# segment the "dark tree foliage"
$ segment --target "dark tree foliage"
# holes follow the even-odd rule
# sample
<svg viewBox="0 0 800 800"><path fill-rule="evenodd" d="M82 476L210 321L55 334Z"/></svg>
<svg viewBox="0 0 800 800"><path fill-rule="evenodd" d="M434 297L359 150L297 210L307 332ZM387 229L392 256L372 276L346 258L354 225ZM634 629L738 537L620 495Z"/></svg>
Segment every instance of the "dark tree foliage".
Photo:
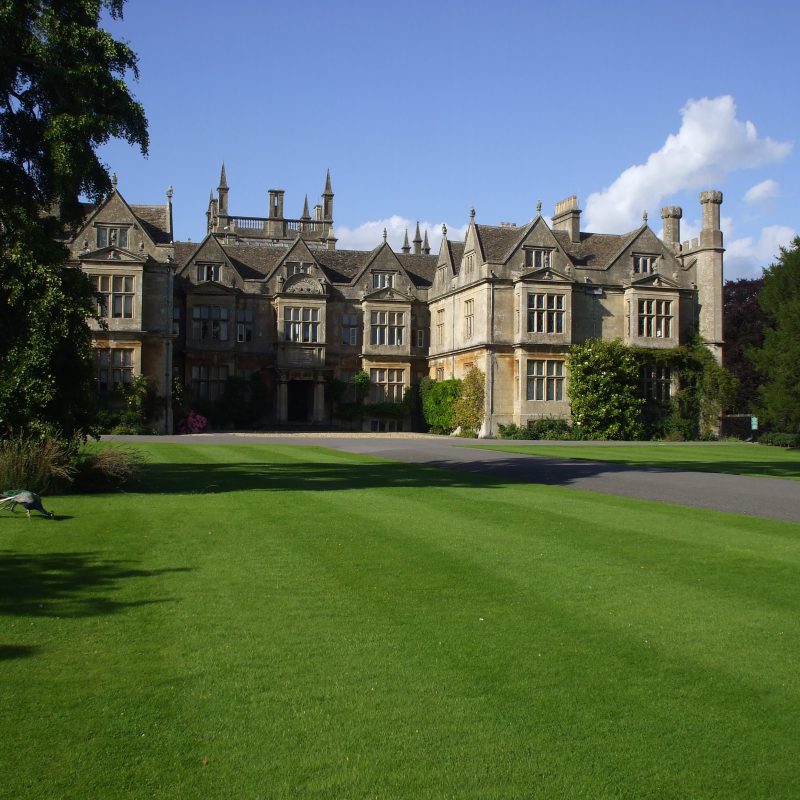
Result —
<svg viewBox="0 0 800 800"><path fill-rule="evenodd" d="M65 267L66 249L53 242L61 230L78 222L81 216L80 195L97 202L110 188L109 172L96 155L97 148L112 138L123 138L147 153L147 125L142 107L132 98L124 82L127 71L137 76L136 54L98 26L103 9L115 19L122 16L123 0L0 0L0 433L29 428L53 428L68 434L87 431L91 423L93 397L90 337L85 318L93 313L96 298L89 282L80 272Z"/></svg>
<svg viewBox="0 0 800 800"><path fill-rule="evenodd" d="M759 303L767 318L768 324L764 331L763 345L750 351L757 369L765 376L760 390L761 414L774 429L790 433L800 433L800 237L796 237L789 248L782 248L779 260L764 271L764 285L759 294Z"/></svg>
<svg viewBox="0 0 800 800"><path fill-rule="evenodd" d="M723 364L738 380L738 389L730 411L737 413L748 413L754 408L758 400L758 392L761 382L761 377L747 353L752 348L760 348L763 342L763 331L768 319L758 302L758 294L764 284L763 278L726 281L723 288L724 306L724 323L725 345L723 352Z"/></svg>

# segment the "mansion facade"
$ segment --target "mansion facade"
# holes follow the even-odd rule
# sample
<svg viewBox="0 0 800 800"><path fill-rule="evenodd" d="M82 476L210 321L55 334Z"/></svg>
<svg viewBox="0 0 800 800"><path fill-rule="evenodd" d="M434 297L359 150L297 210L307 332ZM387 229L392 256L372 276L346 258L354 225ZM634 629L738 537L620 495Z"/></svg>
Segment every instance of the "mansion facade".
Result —
<svg viewBox="0 0 800 800"><path fill-rule="evenodd" d="M334 227L334 198L328 173L320 200L311 213L307 197L300 218L284 217L284 190L269 190L267 216L238 216L230 213L224 165L217 190L208 201L205 237L198 244L173 240L171 187L162 205L129 205L115 186L106 201L87 210L84 222L67 243L71 263L96 281L103 326L91 321L99 390L107 391L145 374L164 402L159 430L172 432L171 393L176 378L192 401L211 402L221 398L229 378L258 378L265 400L260 425L337 426L334 380L346 385L362 370L371 376L363 430L401 430L411 423L369 414L369 403L402 400L405 390L428 376L438 380L463 377L473 365L486 375L486 404L482 435L496 435L499 424L525 424L540 417L569 417L567 357L570 345L592 338L612 339L658 351L684 344L697 334L721 360L723 255L719 191L700 193L703 227L697 240L680 242L681 208L662 208L663 240L646 223L624 235L581 232L581 212L574 196L557 204L550 224L538 211L527 225L478 225L473 209L464 241L450 241L445 227L439 251L433 255L417 224L414 239L395 253L384 237L372 251L338 250ZM646 393L665 400L673 389L673 375L655 359L643 381Z"/></svg>

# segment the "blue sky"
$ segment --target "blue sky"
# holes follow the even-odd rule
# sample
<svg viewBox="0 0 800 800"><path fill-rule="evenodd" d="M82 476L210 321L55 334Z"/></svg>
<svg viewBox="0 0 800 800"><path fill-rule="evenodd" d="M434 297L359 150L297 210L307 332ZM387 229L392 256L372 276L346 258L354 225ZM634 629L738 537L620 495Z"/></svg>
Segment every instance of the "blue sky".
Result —
<svg viewBox="0 0 800 800"><path fill-rule="evenodd" d="M339 247L372 248L386 226L393 246L399 246L406 226L421 222L436 249L443 221L453 237L462 233L473 205L478 223L528 222L541 199L545 215L564 197L578 194L585 229L618 232L637 228L646 209L652 229L661 231L660 207L675 204L683 207L682 240L698 235L701 189L722 189L727 278L754 277L800 229L798 62L794 50L800 10L790 2L603 2L405 2L232 2L128 0L124 19L107 25L139 54L140 79L130 87L146 109L152 142L148 159L121 141L102 148L103 160L118 174L120 191L132 203L158 203L172 184L176 238L198 240L205 234L205 209L225 160L232 214L266 216L268 188L286 189L285 215L299 218L306 192L311 205L319 201L327 168L331 169Z"/></svg>

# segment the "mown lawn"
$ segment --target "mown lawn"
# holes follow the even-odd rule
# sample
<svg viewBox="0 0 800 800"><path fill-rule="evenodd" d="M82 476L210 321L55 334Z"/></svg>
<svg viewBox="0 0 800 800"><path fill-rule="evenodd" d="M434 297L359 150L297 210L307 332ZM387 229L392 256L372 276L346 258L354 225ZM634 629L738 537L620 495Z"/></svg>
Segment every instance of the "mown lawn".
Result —
<svg viewBox="0 0 800 800"><path fill-rule="evenodd" d="M148 800L290 798L793 798L800 796L800 526L549 487L503 484L460 473L389 463L322 449L251 445L149 445L148 480L135 493L48 498L58 521L0 513L0 798L144 798Z"/></svg>
<svg viewBox="0 0 800 800"><path fill-rule="evenodd" d="M541 445L520 441L513 443L474 446L480 448L554 458L573 459L620 463L637 466L724 473L763 477L771 477L800 480L800 451L755 444L720 443L706 444L678 444L660 443L631 445L583 442L554 445Z"/></svg>

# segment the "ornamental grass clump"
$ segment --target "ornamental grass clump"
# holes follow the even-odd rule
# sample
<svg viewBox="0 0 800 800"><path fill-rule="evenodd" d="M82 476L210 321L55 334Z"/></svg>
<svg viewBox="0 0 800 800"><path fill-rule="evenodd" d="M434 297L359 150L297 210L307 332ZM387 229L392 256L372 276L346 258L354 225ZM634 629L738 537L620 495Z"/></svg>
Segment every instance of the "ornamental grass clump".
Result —
<svg viewBox="0 0 800 800"><path fill-rule="evenodd" d="M83 454L79 462L79 467L73 488L77 492L99 492L116 490L138 477L145 463L145 457L140 451L130 448L121 448L103 447Z"/></svg>
<svg viewBox="0 0 800 800"><path fill-rule="evenodd" d="M19 433L10 436L0 441L0 492L12 489L25 489L42 495L61 492L72 483L78 470L76 464L77 444L73 441L48 434L39 436Z"/></svg>

